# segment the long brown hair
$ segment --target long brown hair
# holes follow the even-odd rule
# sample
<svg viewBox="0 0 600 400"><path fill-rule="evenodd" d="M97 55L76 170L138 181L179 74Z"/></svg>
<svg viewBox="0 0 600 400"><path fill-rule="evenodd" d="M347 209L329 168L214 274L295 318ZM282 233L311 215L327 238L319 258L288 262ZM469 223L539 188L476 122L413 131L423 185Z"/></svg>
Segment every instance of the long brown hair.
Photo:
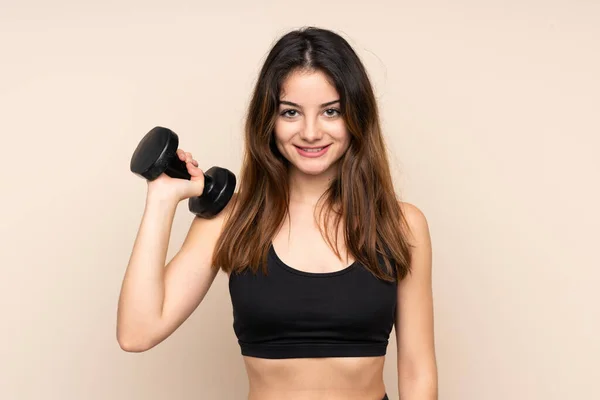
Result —
<svg viewBox="0 0 600 400"><path fill-rule="evenodd" d="M410 246L405 235L405 220L391 178L385 144L382 136L377 104L369 78L362 63L347 41L339 35L329 30L313 27L307 27L287 33L276 42L269 53L259 74L248 109L245 124L245 149L237 193L232 200L222 234L217 241L213 257L213 265L228 273L250 268L256 273L261 265L266 275L266 259L272 240L289 210L288 162L277 149L274 139L274 130L282 84L288 75L297 70L323 71L340 95L342 115L351 138L349 148L339 161L338 173L322 197L327 222L332 212L336 232L341 222L344 229L346 247L353 257L379 278L389 281L401 280L410 270ZM324 237L337 256L341 258L336 244L332 245L329 231Z"/></svg>

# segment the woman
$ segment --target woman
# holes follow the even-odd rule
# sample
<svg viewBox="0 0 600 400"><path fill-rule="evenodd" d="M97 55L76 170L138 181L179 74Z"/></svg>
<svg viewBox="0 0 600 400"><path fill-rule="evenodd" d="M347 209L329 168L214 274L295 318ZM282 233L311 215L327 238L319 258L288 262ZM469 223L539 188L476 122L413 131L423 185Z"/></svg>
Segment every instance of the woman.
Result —
<svg viewBox="0 0 600 400"><path fill-rule="evenodd" d="M431 279L431 246L426 218L416 206L398 201L393 187L374 94L365 69L350 45L340 36L326 29L306 28L287 33L275 44L262 67L250 105L245 130L245 156L238 190L223 212L211 219L194 218L183 246L165 267L170 230L178 201L203 193L203 175L191 153L178 149L180 159L186 161L191 181L162 176L149 183L144 214L125 275L119 302L117 335L120 346L127 351L145 351L159 344L184 322L203 299L220 269L227 273L234 314L233 323L249 378L249 400L371 400L388 399L382 373L390 329L395 326L398 354L398 390L402 400L429 400L437 398L437 372L434 348Z"/></svg>

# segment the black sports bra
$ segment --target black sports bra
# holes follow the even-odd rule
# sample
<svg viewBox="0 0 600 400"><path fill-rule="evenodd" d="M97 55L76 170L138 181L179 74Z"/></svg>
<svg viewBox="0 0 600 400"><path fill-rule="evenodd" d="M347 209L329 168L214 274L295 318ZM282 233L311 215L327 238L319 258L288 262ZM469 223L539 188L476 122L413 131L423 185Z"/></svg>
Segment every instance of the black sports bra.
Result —
<svg viewBox="0 0 600 400"><path fill-rule="evenodd" d="M263 358L279 359L285 358L345 357L385 356L391 330L394 323L397 298L397 284L378 279L357 261L340 271L325 273L314 273L297 270L287 265L279 258L271 244L267 258L268 275L264 275L260 270L255 276L249 268L238 274L232 273L229 280L229 288L233 309L233 327L240 346L242 355Z"/></svg>

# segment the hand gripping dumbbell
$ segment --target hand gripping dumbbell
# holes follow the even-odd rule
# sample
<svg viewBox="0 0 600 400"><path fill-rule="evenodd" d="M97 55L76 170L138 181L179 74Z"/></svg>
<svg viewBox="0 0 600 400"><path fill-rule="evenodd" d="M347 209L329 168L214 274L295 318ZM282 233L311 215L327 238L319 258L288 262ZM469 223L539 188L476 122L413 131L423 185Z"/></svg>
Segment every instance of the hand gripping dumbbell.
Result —
<svg viewBox="0 0 600 400"><path fill-rule="evenodd" d="M132 156L129 169L135 174L151 181L159 177L163 172L172 178L191 179L191 175L187 171L186 163L178 158L176 153L179 143L178 136L168 128L157 126L148 132L139 143ZM189 198L188 205L191 212L202 218L212 218L222 211L232 197L236 184L236 178L234 174L226 169L215 166L204 172L204 188L201 196Z"/></svg>

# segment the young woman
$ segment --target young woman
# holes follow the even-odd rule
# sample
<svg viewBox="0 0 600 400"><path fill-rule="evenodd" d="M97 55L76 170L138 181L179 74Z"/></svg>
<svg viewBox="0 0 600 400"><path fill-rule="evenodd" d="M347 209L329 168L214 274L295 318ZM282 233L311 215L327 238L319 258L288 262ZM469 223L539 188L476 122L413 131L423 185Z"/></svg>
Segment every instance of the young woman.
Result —
<svg viewBox="0 0 600 400"><path fill-rule="evenodd" d="M434 347L431 277L431 244L426 218L416 206L398 200L392 183L375 97L364 66L346 40L329 30L308 27L287 33L274 45L261 70L248 111L245 132L245 155L237 192L222 213L211 219L194 218L184 244L171 261L164 267L172 222L178 201L203 193L203 174L191 153L178 149L179 158L186 161L191 180L174 179L164 175L149 183L144 214L125 275L119 301L117 335L120 346L126 351L139 352L155 347L179 327L202 301L220 269L227 274L234 313L233 323L249 378L249 400L371 400L388 399L382 375L390 331L395 327L397 346L398 391L402 400L437 400L437 371Z"/></svg>

